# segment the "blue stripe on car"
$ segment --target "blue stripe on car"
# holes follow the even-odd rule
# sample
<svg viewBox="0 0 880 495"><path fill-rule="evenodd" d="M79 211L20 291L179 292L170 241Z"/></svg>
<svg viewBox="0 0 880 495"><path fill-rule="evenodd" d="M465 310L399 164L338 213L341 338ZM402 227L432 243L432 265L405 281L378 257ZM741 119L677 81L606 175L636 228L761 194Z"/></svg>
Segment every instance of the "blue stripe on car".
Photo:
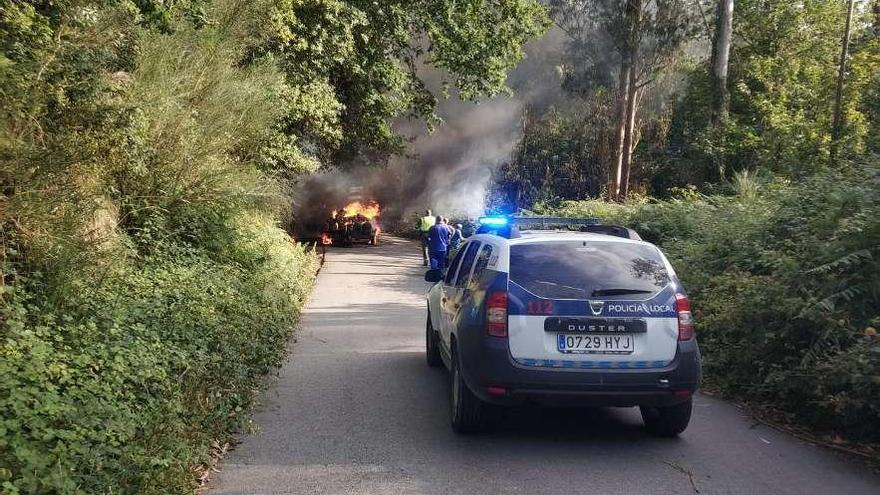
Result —
<svg viewBox="0 0 880 495"><path fill-rule="evenodd" d="M515 358L516 362L521 365L531 367L565 368L590 369L629 369L633 368L646 369L662 368L669 365L672 361L643 361L623 362L601 361L602 362L590 361L554 360L519 358Z"/></svg>

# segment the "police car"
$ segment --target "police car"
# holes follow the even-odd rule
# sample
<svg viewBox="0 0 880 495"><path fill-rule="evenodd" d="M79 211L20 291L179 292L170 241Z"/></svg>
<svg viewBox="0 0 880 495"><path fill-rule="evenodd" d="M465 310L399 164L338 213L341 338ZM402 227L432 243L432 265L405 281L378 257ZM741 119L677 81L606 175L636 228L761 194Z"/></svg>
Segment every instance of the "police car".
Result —
<svg viewBox="0 0 880 495"><path fill-rule="evenodd" d="M597 220L544 217L481 218L481 226L452 259L446 271L430 270L424 278L433 284L427 293L426 350L428 365L448 367L451 378L451 427L458 433L478 432L485 426L495 406L524 404L639 407L647 429L660 436L675 436L685 430L691 417L692 398L701 380L701 365L688 298L670 263L657 247L641 240L636 232L622 227L598 224Z"/></svg>

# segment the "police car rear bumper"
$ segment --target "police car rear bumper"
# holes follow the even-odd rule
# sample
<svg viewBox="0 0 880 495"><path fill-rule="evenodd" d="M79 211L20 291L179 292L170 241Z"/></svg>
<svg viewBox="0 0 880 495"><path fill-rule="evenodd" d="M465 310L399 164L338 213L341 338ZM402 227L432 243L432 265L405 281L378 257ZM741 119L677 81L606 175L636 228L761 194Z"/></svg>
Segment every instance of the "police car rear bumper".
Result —
<svg viewBox="0 0 880 495"><path fill-rule="evenodd" d="M461 373L470 389L485 402L502 405L513 405L531 402L548 405L599 406L669 406L686 401L698 389L701 378L700 352L696 340L679 342L675 357L666 367L646 369L593 369L539 368L521 365L510 356L506 339L470 334L470 339L481 341L458 346Z"/></svg>

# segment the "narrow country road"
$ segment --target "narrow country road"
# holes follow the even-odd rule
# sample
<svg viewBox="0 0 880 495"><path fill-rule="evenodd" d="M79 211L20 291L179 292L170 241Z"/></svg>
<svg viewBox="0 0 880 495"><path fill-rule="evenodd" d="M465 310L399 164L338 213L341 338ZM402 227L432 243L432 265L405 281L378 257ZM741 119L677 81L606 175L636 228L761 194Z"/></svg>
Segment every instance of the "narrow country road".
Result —
<svg viewBox="0 0 880 495"><path fill-rule="evenodd" d="M421 261L415 243L386 237L382 246L330 250L288 361L263 397L261 410L253 417L259 431L246 435L226 460L208 492L215 495L250 494L684 494L880 494L880 478L861 465L754 423L730 404L698 395L691 427L678 439L659 439L644 433L637 409L565 410L518 409L507 412L492 433L470 437L455 436L448 425L446 373L426 366L423 348L425 312Z"/></svg>

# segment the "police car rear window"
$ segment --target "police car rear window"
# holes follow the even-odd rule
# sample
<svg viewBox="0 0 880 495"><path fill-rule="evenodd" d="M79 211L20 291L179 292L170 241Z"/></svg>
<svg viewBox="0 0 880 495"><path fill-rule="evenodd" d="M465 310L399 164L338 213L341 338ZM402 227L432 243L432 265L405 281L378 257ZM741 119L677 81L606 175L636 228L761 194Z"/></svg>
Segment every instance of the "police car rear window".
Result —
<svg viewBox="0 0 880 495"><path fill-rule="evenodd" d="M536 296L552 299L584 299L600 297L607 299L644 299L666 286L670 279L659 251L651 246L617 242L573 241L559 241L510 246L510 279Z"/></svg>

